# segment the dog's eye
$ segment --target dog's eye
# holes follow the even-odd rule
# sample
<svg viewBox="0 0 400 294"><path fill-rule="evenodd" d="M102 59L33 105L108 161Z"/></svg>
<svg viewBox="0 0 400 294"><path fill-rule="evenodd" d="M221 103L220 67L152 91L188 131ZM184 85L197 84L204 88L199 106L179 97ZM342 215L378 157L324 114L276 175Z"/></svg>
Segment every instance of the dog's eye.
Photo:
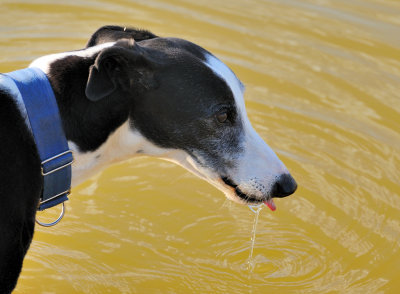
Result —
<svg viewBox="0 0 400 294"><path fill-rule="evenodd" d="M223 123L227 121L228 117L228 115L227 111L225 111L218 113L216 116L216 117L219 123Z"/></svg>

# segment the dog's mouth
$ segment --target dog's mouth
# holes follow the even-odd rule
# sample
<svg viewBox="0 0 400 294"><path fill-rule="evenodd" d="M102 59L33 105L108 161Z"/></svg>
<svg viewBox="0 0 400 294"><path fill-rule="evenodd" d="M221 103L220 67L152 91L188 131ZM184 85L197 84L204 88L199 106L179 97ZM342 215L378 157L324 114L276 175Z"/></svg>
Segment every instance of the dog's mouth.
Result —
<svg viewBox="0 0 400 294"><path fill-rule="evenodd" d="M247 204L254 205L258 205L263 203L271 209L272 211L276 210L276 206L272 198L266 199L260 199L253 196L245 193L230 179L226 177L221 177L221 180L227 185L233 188L235 192L235 194Z"/></svg>

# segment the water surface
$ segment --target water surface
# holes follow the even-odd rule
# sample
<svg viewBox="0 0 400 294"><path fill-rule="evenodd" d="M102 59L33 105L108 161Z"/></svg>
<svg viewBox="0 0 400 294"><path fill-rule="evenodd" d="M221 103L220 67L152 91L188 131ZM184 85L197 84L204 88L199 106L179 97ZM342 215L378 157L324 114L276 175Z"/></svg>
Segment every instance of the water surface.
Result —
<svg viewBox="0 0 400 294"><path fill-rule="evenodd" d="M282 159L298 181L299 188L294 196L276 201L278 211L263 210L259 217L253 257L255 264L252 274L248 275L247 266L254 215L247 207L228 202L220 192L175 165L150 158L138 158L112 166L73 191L65 219L53 229L38 227L15 293L396 293L400 287L400 177L399 172L400 152L400 2L393 0L290 0L174 1L88 0L53 1L2 0L0 4L0 71L5 72L25 67L35 58L46 54L82 48L93 31L103 24L129 25L146 28L161 36L179 36L200 44L217 55L230 66L247 86L246 101L249 117L256 129Z"/></svg>

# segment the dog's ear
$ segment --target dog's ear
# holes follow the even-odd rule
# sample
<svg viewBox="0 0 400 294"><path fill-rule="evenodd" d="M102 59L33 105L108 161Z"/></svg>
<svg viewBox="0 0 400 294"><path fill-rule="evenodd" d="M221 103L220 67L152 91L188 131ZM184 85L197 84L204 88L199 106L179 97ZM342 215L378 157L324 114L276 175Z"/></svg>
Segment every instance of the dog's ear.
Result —
<svg viewBox="0 0 400 294"><path fill-rule="evenodd" d="M133 39L138 42L145 40L158 37L149 31L141 29L117 26L108 25L100 28L92 35L86 46L88 48L100 44L108 42L114 42L123 39Z"/></svg>
<svg viewBox="0 0 400 294"><path fill-rule="evenodd" d="M111 94L117 90L122 90L129 91L136 76L140 76L142 75L138 70L144 68L148 62L146 60L141 48L134 43L133 39L129 40L121 40L111 47L105 49L98 54L94 64L90 67L88 79L85 92L88 99L92 101L97 101Z"/></svg>

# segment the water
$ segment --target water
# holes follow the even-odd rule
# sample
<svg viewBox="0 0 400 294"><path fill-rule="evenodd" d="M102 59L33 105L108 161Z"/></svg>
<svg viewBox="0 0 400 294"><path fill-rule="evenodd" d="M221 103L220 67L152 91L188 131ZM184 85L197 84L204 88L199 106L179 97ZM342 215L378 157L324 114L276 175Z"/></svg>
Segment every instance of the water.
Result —
<svg viewBox="0 0 400 294"><path fill-rule="evenodd" d="M260 211L262 210L262 204L258 205L249 205L249 209L255 214L254 217L254 221L251 235L251 239L250 252L248 260L248 270L250 275L252 274L255 266L255 263L253 259L253 254L256 237L257 227L258 220Z"/></svg>
<svg viewBox="0 0 400 294"><path fill-rule="evenodd" d="M246 85L246 106L252 124L285 163L299 184L296 195L276 200L277 211L259 214L253 259L256 264L249 280L246 269L249 255L249 240L255 219L246 207L226 201L220 192L176 166L151 158L134 159L113 166L73 190L64 219L54 228L37 228L31 248L25 260L22 274L15 293L245 293L251 288L254 293L397 293L400 288L400 96L400 2L393 0L215 0L150 0L146 1L116 0L55 1L51 0L1 0L0 5L0 71L5 72L27 66L32 59L45 54L82 48L93 31L103 24L131 25L149 29L162 36L179 36L200 44L218 56L230 66Z"/></svg>

